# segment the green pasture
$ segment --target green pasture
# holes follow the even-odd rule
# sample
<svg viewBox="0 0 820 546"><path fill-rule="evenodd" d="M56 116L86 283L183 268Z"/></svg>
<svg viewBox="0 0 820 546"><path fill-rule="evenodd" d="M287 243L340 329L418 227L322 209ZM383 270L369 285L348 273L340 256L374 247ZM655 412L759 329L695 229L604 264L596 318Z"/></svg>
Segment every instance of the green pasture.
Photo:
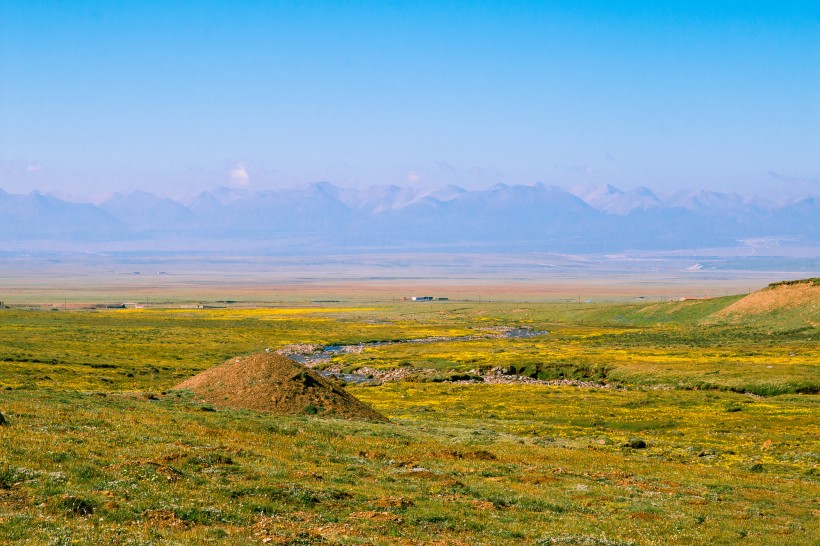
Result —
<svg viewBox="0 0 820 546"><path fill-rule="evenodd" d="M0 542L27 544L540 544L815 544L820 531L820 330L787 313L781 321L710 321L709 317L738 298L642 305L452 303L286 308L51 310L0 309L0 409L8 423L0 428ZM344 370L410 368L435 370L437 381L403 381L374 386L348 386L349 391L391 419L387 424L343 421L312 416L282 417L237 410L215 410L172 388L177 383L232 356L295 344L337 344L414 339L428 341L378 346L334 358ZM453 374L510 367L525 378L580 380L592 388L538 384L457 384L446 381ZM527 339L487 338L503 327L528 327L543 334Z"/></svg>

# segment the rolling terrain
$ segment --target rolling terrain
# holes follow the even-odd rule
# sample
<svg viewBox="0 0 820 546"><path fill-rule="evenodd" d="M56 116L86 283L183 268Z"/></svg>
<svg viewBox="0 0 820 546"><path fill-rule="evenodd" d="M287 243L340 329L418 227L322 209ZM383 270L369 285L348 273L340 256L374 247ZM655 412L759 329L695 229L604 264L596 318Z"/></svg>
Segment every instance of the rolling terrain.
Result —
<svg viewBox="0 0 820 546"><path fill-rule="evenodd" d="M694 543L811 544L818 531L818 391L820 387L817 316L812 281L774 286L748 295L663 303L472 303L468 302L270 305L226 304L217 309L182 308L41 310L0 309L0 409L7 423L0 426L0 540L13 543L156 544L418 544L690 544ZM428 342L384 344L341 354L325 365L385 379L344 389L390 419L389 423L338 419L310 400L283 415L207 402L188 390L171 388L229 359L280 348L417 339ZM282 392L314 382L297 372L287 373ZM535 337L515 338L491 335L503 328L531 328ZM380 375L383 370L411 370L395 379ZM215 402L248 389L216 394Z"/></svg>

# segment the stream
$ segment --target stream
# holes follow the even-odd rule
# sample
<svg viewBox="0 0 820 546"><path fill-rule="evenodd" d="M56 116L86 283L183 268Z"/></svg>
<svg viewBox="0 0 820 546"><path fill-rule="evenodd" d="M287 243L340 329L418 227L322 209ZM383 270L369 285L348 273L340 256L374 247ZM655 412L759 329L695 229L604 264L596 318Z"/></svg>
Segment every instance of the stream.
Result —
<svg viewBox="0 0 820 546"><path fill-rule="evenodd" d="M427 344L440 342L467 341L486 339L526 339L548 334L550 332L537 330L526 327L501 327L489 329L484 333L459 336L435 336L426 338L385 341L366 342L350 345L330 345L319 347L308 351L298 347L286 347L277 351L280 354L312 368L328 363L334 356L343 354L360 353L368 348L402 344ZM351 374L329 371L319 371L322 375L343 380L347 383L364 384L376 382L377 380L362 374Z"/></svg>

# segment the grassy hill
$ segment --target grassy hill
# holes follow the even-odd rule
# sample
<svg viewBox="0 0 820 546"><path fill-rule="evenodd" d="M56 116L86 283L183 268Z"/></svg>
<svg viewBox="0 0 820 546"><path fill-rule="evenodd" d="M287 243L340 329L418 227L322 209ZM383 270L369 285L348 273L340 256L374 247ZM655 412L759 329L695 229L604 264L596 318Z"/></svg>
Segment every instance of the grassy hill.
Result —
<svg viewBox="0 0 820 546"><path fill-rule="evenodd" d="M735 324L747 324L781 330L787 328L796 329L816 329L820 323L820 277L794 281L788 281L770 284L767 288L749 295L727 306L709 317L711 321L723 321Z"/></svg>
<svg viewBox="0 0 820 546"><path fill-rule="evenodd" d="M747 326L764 329L770 332L787 332L797 329L806 330L817 329L820 324L820 277L774 283L763 289L748 295L737 295L697 300L673 301L660 303L581 307L567 311L567 319L598 324L633 326L648 326L669 324L683 326L720 325Z"/></svg>
<svg viewBox="0 0 820 546"><path fill-rule="evenodd" d="M610 324L630 326L648 326L663 324L696 325L713 314L742 299L742 295L731 296L697 300L675 301L648 304L644 303L615 305L600 307L596 306L582 307L568 312L568 318L574 321L581 321L596 324Z"/></svg>

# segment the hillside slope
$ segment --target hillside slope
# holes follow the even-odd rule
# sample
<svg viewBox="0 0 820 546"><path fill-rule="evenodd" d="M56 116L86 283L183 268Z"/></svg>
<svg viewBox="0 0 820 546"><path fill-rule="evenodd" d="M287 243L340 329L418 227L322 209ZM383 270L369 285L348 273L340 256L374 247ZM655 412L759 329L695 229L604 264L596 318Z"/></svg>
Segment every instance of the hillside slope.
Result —
<svg viewBox="0 0 820 546"><path fill-rule="evenodd" d="M739 295L702 299L644 304L628 304L572 309L566 313L566 319L596 324L635 326L648 326L666 324L690 327L710 325L747 326L768 331L807 330L820 327L820 278L807 279L774 283L763 289L748 295Z"/></svg>
<svg viewBox="0 0 820 546"><path fill-rule="evenodd" d="M789 327L793 328L816 327L820 324L820 277L795 281L788 281L772 284L762 290L753 293L731 304L709 316L709 322L727 321L732 323L761 325L766 324L777 328Z"/></svg>

